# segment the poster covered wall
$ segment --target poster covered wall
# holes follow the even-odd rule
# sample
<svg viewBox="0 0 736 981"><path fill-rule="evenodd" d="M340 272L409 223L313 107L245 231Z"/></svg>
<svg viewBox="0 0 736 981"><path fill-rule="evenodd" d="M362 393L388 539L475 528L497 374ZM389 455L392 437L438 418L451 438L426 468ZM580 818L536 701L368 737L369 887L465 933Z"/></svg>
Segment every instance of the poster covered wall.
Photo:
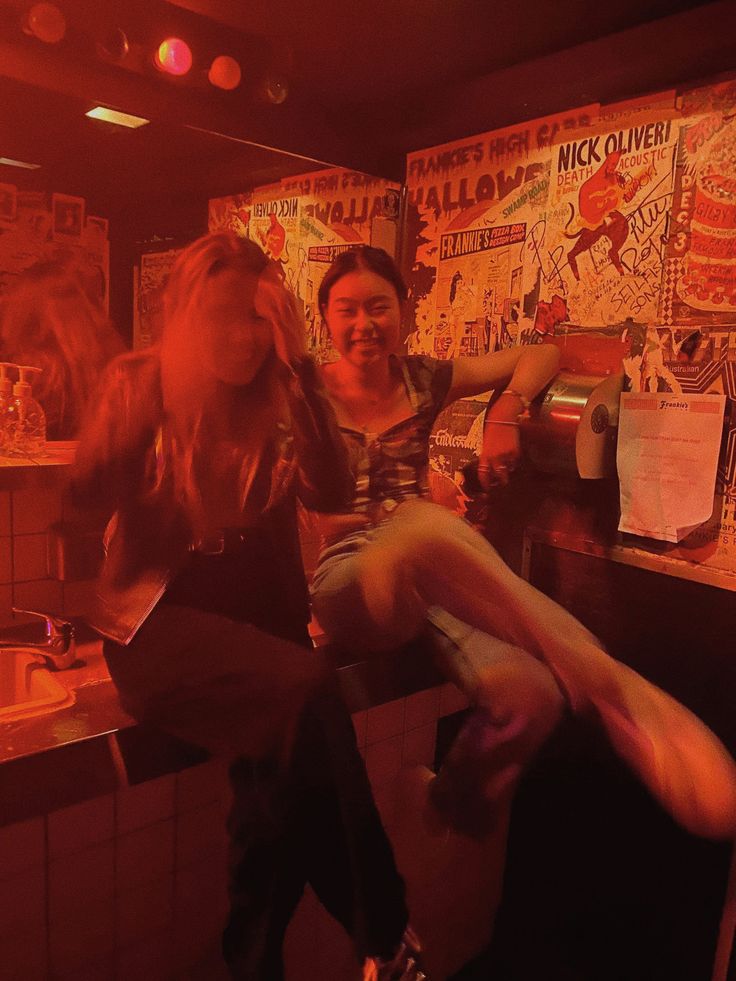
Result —
<svg viewBox="0 0 736 981"><path fill-rule="evenodd" d="M413 266L410 277L414 311L413 331L407 339L408 351L443 357L484 353L516 341L521 334L532 331L539 288L529 255L528 243L535 240L547 206L553 145L560 133L592 123L599 107L593 105L408 155L407 162L410 250L413 254Z"/></svg>
<svg viewBox="0 0 736 981"><path fill-rule="evenodd" d="M426 354L440 359L480 355L517 343L540 339L535 319L542 283L533 243L544 245L544 225L550 182L553 147L559 135L593 123L599 107L592 105L408 155L407 162L409 252L413 259L408 277L414 318L405 343L409 354ZM458 492L459 471L479 453L481 440L480 413L485 403L470 400L448 407L438 421L431 457L433 495L439 502L463 509L462 494ZM566 309L557 302L546 307L549 318L566 319Z"/></svg>
<svg viewBox="0 0 736 981"><path fill-rule="evenodd" d="M671 114L650 119L638 115L629 126L622 119L617 129L592 129L555 146L545 225L530 243L530 249L539 263L544 284L542 298L550 302L556 294L565 301L568 322L589 327L623 323L627 317L648 323L656 319L668 218L671 208L673 166L678 136L678 122ZM544 233L544 248L537 246Z"/></svg>
<svg viewBox="0 0 736 981"><path fill-rule="evenodd" d="M319 286L328 267L337 254L357 244L389 244L396 241L399 214L400 184L342 168L331 168L284 179L276 184L256 188L247 194L212 199L209 204L209 231L227 228L256 242L273 259L281 265L287 285L302 302L308 329L309 350L320 362L335 357L318 307L317 297Z"/></svg>
<svg viewBox="0 0 736 981"><path fill-rule="evenodd" d="M685 93L682 100L683 126L678 152L671 226L667 249L666 276L663 286L661 318L664 323L697 324L736 322L736 80Z"/></svg>
<svg viewBox="0 0 736 981"><path fill-rule="evenodd" d="M413 319L406 341L407 350L440 358L477 355L502 347L552 339L563 349L563 366L573 371L603 374L625 368L629 385L648 392L714 391L728 396L713 516L677 547L683 555L736 573L736 420L734 376L736 318L736 79L688 91L670 91L608 106L589 106L407 155L409 257L406 263L413 303ZM483 403L450 407L438 424L444 446L433 446L433 470L447 478L478 449L468 411L479 413Z"/></svg>

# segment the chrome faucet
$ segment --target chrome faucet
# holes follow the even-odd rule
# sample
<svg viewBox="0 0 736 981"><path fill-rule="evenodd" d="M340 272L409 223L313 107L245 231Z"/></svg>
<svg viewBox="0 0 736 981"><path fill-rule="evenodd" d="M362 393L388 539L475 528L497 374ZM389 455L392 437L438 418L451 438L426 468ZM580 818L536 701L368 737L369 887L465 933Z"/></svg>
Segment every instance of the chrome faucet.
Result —
<svg viewBox="0 0 736 981"><path fill-rule="evenodd" d="M44 663L57 669L69 668L76 659L76 646L74 626L68 621L49 613L12 608L12 612L40 618L45 621L45 630L46 638L43 642L35 643L24 640L0 640L0 651L18 651L31 654Z"/></svg>

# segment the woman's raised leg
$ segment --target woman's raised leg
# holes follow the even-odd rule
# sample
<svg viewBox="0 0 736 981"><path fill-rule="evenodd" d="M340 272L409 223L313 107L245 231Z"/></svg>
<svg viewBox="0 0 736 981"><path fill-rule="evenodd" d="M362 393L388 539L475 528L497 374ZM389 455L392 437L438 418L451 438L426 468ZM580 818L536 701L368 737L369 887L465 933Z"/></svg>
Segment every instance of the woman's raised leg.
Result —
<svg viewBox="0 0 736 981"><path fill-rule="evenodd" d="M717 737L693 713L631 669L610 657L591 633L568 612L511 571L485 539L451 511L425 501L415 500L401 504L389 521L377 529L372 542L363 549L356 567L367 612L377 623L391 629L400 626L402 597L409 596L410 621L418 609L439 605L467 623L518 646L546 662L574 710L596 716L614 747L660 802L688 831L710 837L728 837L736 833L736 763Z"/></svg>
<svg viewBox="0 0 736 981"><path fill-rule="evenodd" d="M565 700L553 676L545 664L518 648L456 619L444 610L436 607L428 611L427 636L443 674L467 694L474 708L446 755L437 776L430 784L430 799L442 818L455 830L477 837L484 837L496 825L504 804L510 802L520 777L560 720L565 706Z"/></svg>

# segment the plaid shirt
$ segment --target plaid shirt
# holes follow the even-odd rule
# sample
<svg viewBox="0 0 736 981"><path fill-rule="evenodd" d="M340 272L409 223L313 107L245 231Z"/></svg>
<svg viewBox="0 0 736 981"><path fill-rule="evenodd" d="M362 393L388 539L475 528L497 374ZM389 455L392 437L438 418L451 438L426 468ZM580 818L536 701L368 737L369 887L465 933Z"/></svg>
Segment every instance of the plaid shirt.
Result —
<svg viewBox="0 0 736 981"><path fill-rule="evenodd" d="M394 356L403 377L413 414L380 433L369 433L344 426L339 427L350 447L352 464L356 477L356 492L351 509L354 512L366 512L374 503L394 501L398 502L407 498L428 495L427 479L430 432L437 416L442 408L452 380L452 363L423 356Z"/></svg>

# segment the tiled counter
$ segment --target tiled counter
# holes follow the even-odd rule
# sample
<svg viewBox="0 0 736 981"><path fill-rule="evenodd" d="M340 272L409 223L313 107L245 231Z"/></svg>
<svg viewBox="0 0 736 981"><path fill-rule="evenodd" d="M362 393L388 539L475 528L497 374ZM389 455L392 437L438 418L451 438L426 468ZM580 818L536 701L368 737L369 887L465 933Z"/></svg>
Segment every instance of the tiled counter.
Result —
<svg viewBox="0 0 736 981"><path fill-rule="evenodd" d="M127 980L136 976L149 981L216 981L225 975L218 948L226 907L225 819L230 797L225 766L197 748L141 726L123 712L101 656L100 644L82 631L78 666L55 675L76 692L72 707L0 727L0 948L2 981ZM465 708L465 699L454 686L444 683L419 649L408 648L399 659L379 658L369 664L336 655L340 681L382 818L390 833L394 830L397 774L410 765L434 763L439 719ZM10 612L13 606L83 617L91 602L93 580L62 581L49 575L49 528L78 519L64 500L63 489L74 446L38 462L0 467L0 627L14 634L40 630ZM348 940L308 891L290 928L286 949L287 981L351 981L359 975Z"/></svg>
<svg viewBox="0 0 736 981"><path fill-rule="evenodd" d="M139 726L120 709L97 642L88 640L79 646L80 665L57 675L75 689L76 701L71 708L0 727L0 944L3 981L22 981L144 978L148 981L201 978L211 981L226 977L217 948L226 909L226 854L225 817L230 802L226 766L198 749ZM394 824L394 780L403 766L434 761L438 719L465 707L464 698L454 686L442 683L418 650L410 650L401 664L386 659L339 666L339 676L380 811L389 832ZM289 981L351 981L356 969L348 941L308 892L291 927L286 950Z"/></svg>

